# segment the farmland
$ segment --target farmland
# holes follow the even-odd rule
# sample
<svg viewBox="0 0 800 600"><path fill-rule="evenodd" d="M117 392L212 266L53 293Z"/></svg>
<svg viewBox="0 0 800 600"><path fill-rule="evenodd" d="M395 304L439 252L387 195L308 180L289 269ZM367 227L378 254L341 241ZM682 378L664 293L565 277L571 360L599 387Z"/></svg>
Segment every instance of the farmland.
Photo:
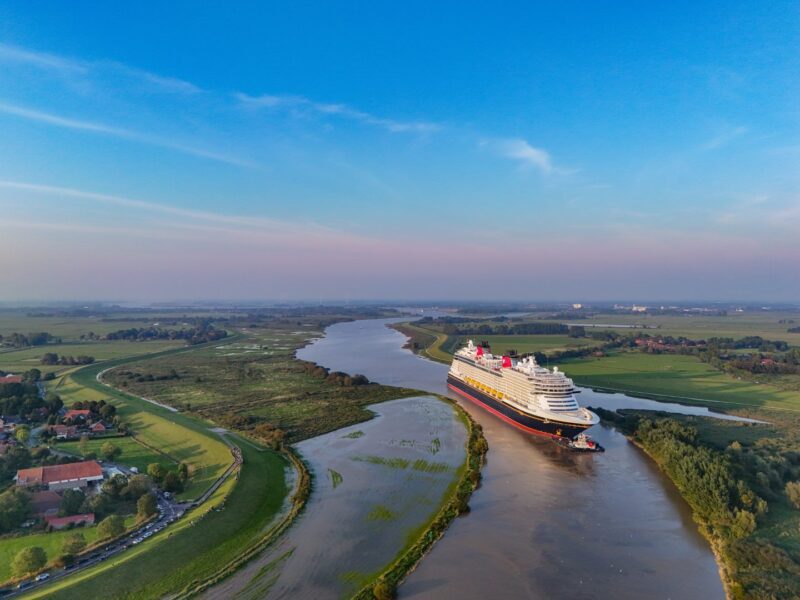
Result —
<svg viewBox="0 0 800 600"><path fill-rule="evenodd" d="M7 372L20 373L36 367L43 373L65 371L71 367L61 365L41 365L41 356L46 353L56 353L61 356L71 356L88 355L94 357L96 361L112 360L126 357L163 351L184 346L182 341L168 341L135 342L121 341L102 341L75 343L54 344L13 350L7 349L0 351L0 369Z"/></svg>
<svg viewBox="0 0 800 600"><path fill-rule="evenodd" d="M587 386L647 395L657 399L686 401L704 403L723 404L715 408L758 407L800 411L800 392L786 391L770 385L737 379L716 369L692 356L668 354L649 354L638 352L619 352L600 358L569 359L560 363L562 370L579 384Z"/></svg>

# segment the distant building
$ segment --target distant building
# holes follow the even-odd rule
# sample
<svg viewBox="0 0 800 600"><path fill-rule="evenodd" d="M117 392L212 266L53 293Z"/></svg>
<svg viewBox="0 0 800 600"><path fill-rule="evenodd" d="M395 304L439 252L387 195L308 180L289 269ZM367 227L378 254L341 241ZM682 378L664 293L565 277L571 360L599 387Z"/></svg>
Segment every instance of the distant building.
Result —
<svg viewBox="0 0 800 600"><path fill-rule="evenodd" d="M647 307L645 306L633 305L631 309L633 313L634 312L638 312L643 313L647 311Z"/></svg>
<svg viewBox="0 0 800 600"><path fill-rule="evenodd" d="M0 376L0 384L4 384L21 383L23 382L22 376L14 375L7 375L3 376Z"/></svg>
<svg viewBox="0 0 800 600"><path fill-rule="evenodd" d="M87 409L69 409L64 415L64 420L68 420L75 421L88 419L91 415L91 411Z"/></svg>
<svg viewBox="0 0 800 600"><path fill-rule="evenodd" d="M57 530L70 526L84 525L92 525L95 521L95 517L94 513L88 513L86 514L82 514L64 517L50 516L45 517L45 520L50 528Z"/></svg>
<svg viewBox="0 0 800 600"><path fill-rule="evenodd" d="M107 429L104 423L99 421L90 426L91 433L96 434L101 434L106 433Z"/></svg>
<svg viewBox="0 0 800 600"><path fill-rule="evenodd" d="M103 472L100 465L96 460L82 462L31 468L19 470L15 478L18 486L33 486L42 485L51 490L58 490L82 488L90 484L103 479Z"/></svg>
<svg viewBox="0 0 800 600"><path fill-rule="evenodd" d="M12 415L10 416L6 416L0 417L0 429L7 432L11 432L15 431L17 425L21 423L20 417Z"/></svg>
<svg viewBox="0 0 800 600"><path fill-rule="evenodd" d="M58 512L61 501L61 496L56 492L49 490L34 492L31 498L31 507L34 515L42 517L51 516L56 516Z"/></svg>
<svg viewBox="0 0 800 600"><path fill-rule="evenodd" d="M572 306L573 309L578 310L584 307L583 306L581 303L573 303Z"/></svg>
<svg viewBox="0 0 800 600"><path fill-rule="evenodd" d="M55 425L50 427L50 431L55 435L56 439L64 440L78 438L78 433L77 426L71 425Z"/></svg>

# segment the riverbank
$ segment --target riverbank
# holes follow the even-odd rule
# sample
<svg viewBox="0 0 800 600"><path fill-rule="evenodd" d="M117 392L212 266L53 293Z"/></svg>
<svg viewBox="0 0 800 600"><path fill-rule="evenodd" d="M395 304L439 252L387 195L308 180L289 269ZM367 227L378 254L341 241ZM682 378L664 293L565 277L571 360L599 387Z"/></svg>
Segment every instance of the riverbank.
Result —
<svg viewBox="0 0 800 600"><path fill-rule="evenodd" d="M469 512L469 498L480 483L480 473L489 447L481 427L455 400L439 395L439 399L451 405L468 430L465 461L456 479L448 488L443 498L442 505L430 522L423 526L407 547L401 550L398 556L385 570L352 597L356 600L382 600L395 597L397 588L406 576L411 573L433 546L444 534L451 522L458 516Z"/></svg>

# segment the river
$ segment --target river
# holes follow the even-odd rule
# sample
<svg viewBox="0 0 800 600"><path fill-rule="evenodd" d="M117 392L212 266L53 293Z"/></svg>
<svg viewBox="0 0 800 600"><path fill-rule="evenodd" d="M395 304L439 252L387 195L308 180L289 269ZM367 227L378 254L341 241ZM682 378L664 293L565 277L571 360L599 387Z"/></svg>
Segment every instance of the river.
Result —
<svg viewBox="0 0 800 600"><path fill-rule="evenodd" d="M548 440L523 433L457 396L457 400L482 425L490 447L481 485L470 500L471 513L456 520L445 535L399 589L400 598L471 598L504 597L589 599L612 598L712 599L725 597L715 561L707 542L699 534L687 507L675 489L652 462L615 430L600 425L590 432L607 450L602 454L577 454L564 450ZM406 336L386 326L397 318L340 323L327 328L326 335L298 352L298 358L313 361L334 370L363 374L375 382L451 395L445 385L447 366L420 358L402 348ZM693 414L709 414L706 409L635 399L619 394L597 394L584 389L582 403L613 408L622 406L649 407Z"/></svg>

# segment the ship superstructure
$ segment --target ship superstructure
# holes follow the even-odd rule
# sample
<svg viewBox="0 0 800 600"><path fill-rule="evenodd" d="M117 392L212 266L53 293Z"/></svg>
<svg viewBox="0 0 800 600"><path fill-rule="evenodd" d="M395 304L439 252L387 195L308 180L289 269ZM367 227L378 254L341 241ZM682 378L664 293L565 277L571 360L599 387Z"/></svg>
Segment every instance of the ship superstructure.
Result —
<svg viewBox="0 0 800 600"><path fill-rule="evenodd" d="M556 367L551 370L539 365L531 355L519 360L510 356L493 356L487 347L476 345L470 340L467 345L456 352L448 375L448 386L460 394L480 404L488 410L526 431L558 438L572 439L580 433L599 422L599 416L581 407L575 397L578 392L570 379Z"/></svg>

